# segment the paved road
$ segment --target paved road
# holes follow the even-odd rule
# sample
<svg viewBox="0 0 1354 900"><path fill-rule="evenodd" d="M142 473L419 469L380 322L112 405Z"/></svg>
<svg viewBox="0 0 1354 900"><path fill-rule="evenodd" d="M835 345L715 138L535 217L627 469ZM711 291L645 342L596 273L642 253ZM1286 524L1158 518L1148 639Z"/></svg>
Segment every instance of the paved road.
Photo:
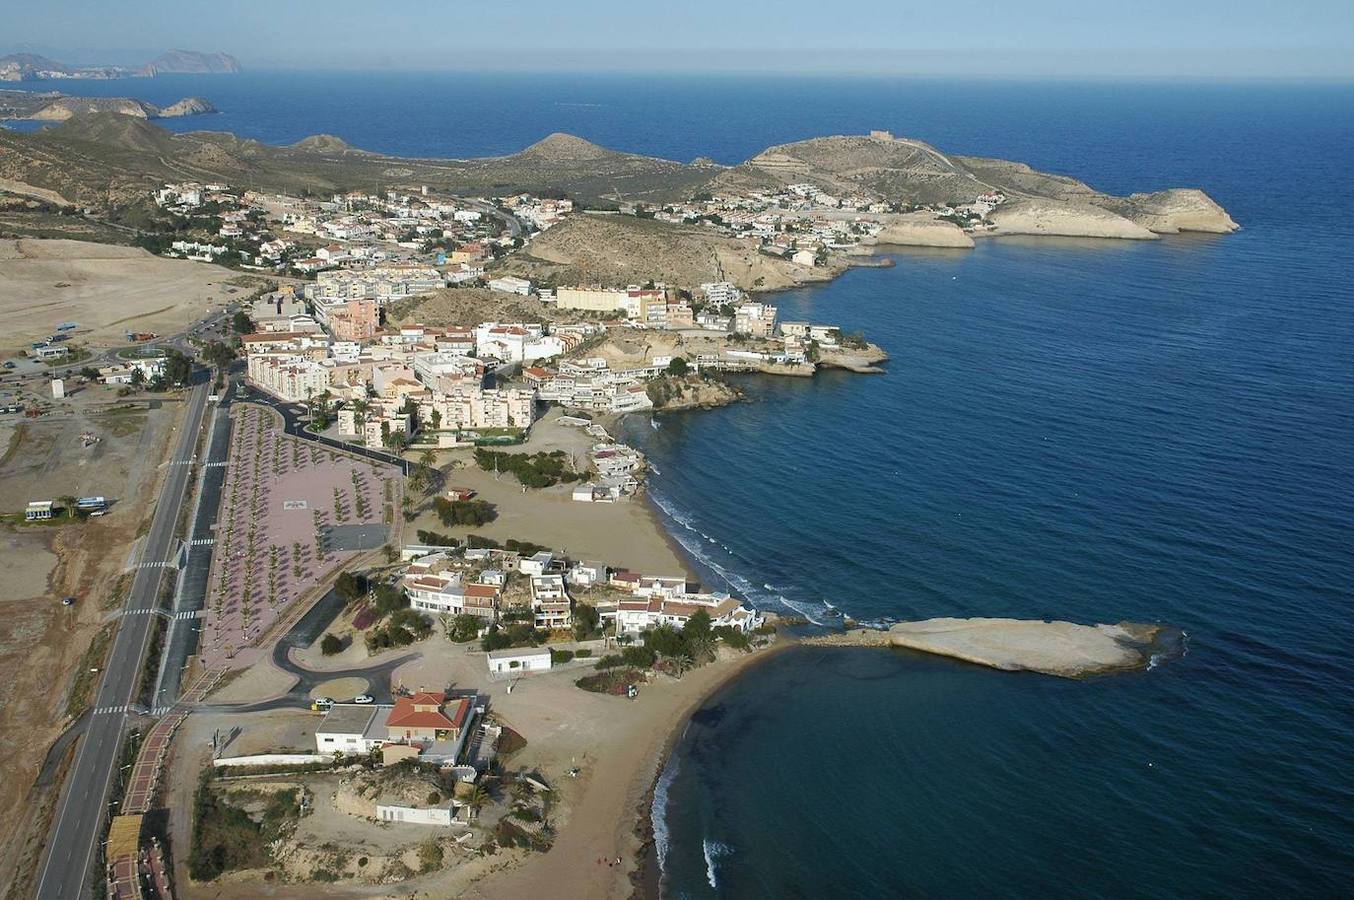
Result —
<svg viewBox="0 0 1354 900"><path fill-rule="evenodd" d="M89 895L89 873L108 810L108 797L127 720L125 710L136 701L135 692L152 630L153 613L125 614L114 642L89 720L59 804L40 867L36 895L41 900L74 900ZM138 569L123 608L148 610L157 604L161 583L170 570L156 563L168 563L178 552L175 529L188 487L192 459L211 385L200 372L199 381L190 391L185 416L143 548Z"/></svg>

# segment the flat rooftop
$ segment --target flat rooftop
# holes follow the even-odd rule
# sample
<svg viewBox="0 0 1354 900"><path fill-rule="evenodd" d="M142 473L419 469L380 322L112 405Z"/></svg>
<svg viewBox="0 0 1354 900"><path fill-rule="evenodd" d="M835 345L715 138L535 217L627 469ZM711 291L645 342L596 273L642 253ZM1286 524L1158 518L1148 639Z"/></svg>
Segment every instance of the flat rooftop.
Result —
<svg viewBox="0 0 1354 900"><path fill-rule="evenodd" d="M346 704L335 704L316 728L316 733L347 734L364 734L369 726L379 707L372 705ZM388 715L389 707L385 707Z"/></svg>

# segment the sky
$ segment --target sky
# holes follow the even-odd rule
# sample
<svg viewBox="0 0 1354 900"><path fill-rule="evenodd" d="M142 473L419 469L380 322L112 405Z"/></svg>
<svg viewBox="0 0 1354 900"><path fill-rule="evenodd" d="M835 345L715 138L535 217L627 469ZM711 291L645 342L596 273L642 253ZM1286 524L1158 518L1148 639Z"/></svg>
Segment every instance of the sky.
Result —
<svg viewBox="0 0 1354 900"><path fill-rule="evenodd" d="M854 0L848 3L801 0L527 0L415 2L401 0L0 0L0 53L23 49L75 63L135 64L170 48L226 51L253 69L421 70L428 69L907 74L1076 78L1154 77L1354 79L1354 0L1077 0L931 0Z"/></svg>

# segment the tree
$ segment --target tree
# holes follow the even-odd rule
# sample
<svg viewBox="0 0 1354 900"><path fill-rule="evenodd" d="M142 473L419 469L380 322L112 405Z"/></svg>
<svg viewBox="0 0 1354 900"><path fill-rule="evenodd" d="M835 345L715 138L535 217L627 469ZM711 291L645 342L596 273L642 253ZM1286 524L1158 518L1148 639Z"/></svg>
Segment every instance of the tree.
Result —
<svg viewBox="0 0 1354 900"><path fill-rule="evenodd" d="M435 408L432 411L430 416L431 426L433 430L440 430L440 428L442 417L441 411Z"/></svg>
<svg viewBox="0 0 1354 900"><path fill-rule="evenodd" d="M242 310L238 310L232 318L232 329L238 334L252 334L255 330L255 325L250 316Z"/></svg>
<svg viewBox="0 0 1354 900"><path fill-rule="evenodd" d="M221 341L213 340L207 343L202 352L203 359L219 369L225 369L236 356L234 350Z"/></svg>
<svg viewBox="0 0 1354 900"><path fill-rule="evenodd" d="M99 377L99 372L96 368L89 366L85 366L78 371L80 376L89 380L97 380Z"/></svg>
<svg viewBox="0 0 1354 900"><path fill-rule="evenodd" d="M191 359L179 351L171 348L166 355L164 371L164 381L170 384L181 385L187 383L192 374L192 363Z"/></svg>
<svg viewBox="0 0 1354 900"><path fill-rule="evenodd" d="M340 653L343 649L343 641L331 633L326 633L321 642L321 651L324 656L331 656Z"/></svg>
<svg viewBox="0 0 1354 900"><path fill-rule="evenodd" d="M475 785L462 796L462 802L477 813L489 800L488 792L480 785Z"/></svg>
<svg viewBox="0 0 1354 900"><path fill-rule="evenodd" d="M351 603L365 595L368 589L367 579L363 576L349 572L341 572L338 577L335 584L336 590L346 603Z"/></svg>
<svg viewBox="0 0 1354 900"><path fill-rule="evenodd" d="M132 386L139 387L143 385L146 381L144 370L138 367L132 369L130 376L130 383Z"/></svg>
<svg viewBox="0 0 1354 900"><path fill-rule="evenodd" d="M575 605L572 613L573 625L573 632L576 640L585 640L597 630L600 620L600 616L596 608L589 604L580 602Z"/></svg>
<svg viewBox="0 0 1354 900"><path fill-rule="evenodd" d="M709 613L702 609L692 614L682 628L682 635L685 639L691 655L695 659L705 656L709 651L714 641L711 619Z"/></svg>
<svg viewBox="0 0 1354 900"><path fill-rule="evenodd" d="M689 366L685 359L681 357L674 357L667 366L667 374L679 377L687 374L689 370Z"/></svg>

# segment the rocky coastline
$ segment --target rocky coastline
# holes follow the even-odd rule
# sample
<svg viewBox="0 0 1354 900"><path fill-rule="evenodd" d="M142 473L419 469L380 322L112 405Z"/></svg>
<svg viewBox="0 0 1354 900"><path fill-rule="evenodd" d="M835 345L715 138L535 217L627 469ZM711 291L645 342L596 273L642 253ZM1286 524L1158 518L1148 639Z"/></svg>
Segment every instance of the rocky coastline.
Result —
<svg viewBox="0 0 1354 900"><path fill-rule="evenodd" d="M1004 671L1026 671L1067 678L1075 678L1145 669L1180 636L1177 630L1158 624L1126 622L1090 625L1059 621L1023 620L1004 618L940 618L895 624L887 630L858 628L824 636L804 638L801 643L828 646L896 647L940 655Z"/></svg>

